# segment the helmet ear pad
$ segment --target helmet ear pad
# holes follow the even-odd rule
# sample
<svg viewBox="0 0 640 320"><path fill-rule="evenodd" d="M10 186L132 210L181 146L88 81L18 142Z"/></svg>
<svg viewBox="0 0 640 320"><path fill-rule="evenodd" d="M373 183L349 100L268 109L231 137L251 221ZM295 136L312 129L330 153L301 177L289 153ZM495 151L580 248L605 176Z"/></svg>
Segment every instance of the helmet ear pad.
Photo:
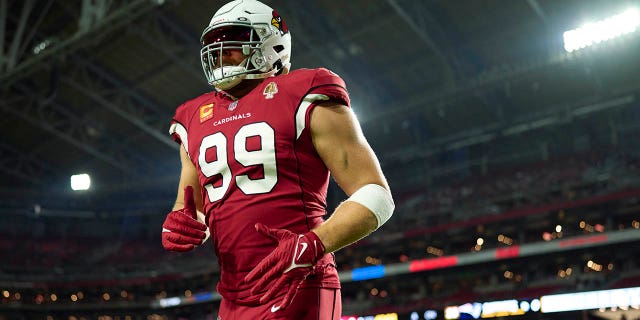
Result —
<svg viewBox="0 0 640 320"><path fill-rule="evenodd" d="M269 70L269 66L267 65L267 61L264 55L260 49L256 49L251 55L249 58L249 62L250 64L247 68L252 69L254 68L261 72L268 72Z"/></svg>
<svg viewBox="0 0 640 320"><path fill-rule="evenodd" d="M289 33L279 36L273 35L264 40L263 49L263 54L266 59L267 65L274 68L279 65L278 71L285 67L290 68L291 46L291 32L287 32ZM286 46L282 45L283 42L290 43Z"/></svg>
<svg viewBox="0 0 640 320"><path fill-rule="evenodd" d="M288 48L282 45L280 39L277 39L275 35L272 35L264 39L261 48L255 49L249 58L250 65L260 72L268 72L274 70L274 69L280 72L284 66L282 59L288 60L291 50L290 45ZM288 33L281 37L286 37L290 39L291 35ZM289 67L290 63L286 65Z"/></svg>

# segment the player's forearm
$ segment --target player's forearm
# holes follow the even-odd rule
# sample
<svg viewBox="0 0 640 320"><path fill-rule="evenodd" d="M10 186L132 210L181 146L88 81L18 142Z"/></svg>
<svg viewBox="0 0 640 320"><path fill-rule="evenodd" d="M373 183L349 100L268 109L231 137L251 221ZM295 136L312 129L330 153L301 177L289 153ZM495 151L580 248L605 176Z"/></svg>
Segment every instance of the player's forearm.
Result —
<svg viewBox="0 0 640 320"><path fill-rule="evenodd" d="M377 227L377 221L375 216L364 206L352 201L345 201L338 207L330 218L312 231L317 234L324 246L327 253L336 251L357 241L373 232Z"/></svg>

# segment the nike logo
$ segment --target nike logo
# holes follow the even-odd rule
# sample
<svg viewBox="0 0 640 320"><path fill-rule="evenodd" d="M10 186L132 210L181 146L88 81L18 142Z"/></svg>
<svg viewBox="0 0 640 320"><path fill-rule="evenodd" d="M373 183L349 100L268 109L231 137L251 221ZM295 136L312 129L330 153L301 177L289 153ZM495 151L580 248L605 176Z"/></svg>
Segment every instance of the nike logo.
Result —
<svg viewBox="0 0 640 320"><path fill-rule="evenodd" d="M296 259L297 260L299 260L302 255L305 251L307 249L308 245L306 242L299 243L302 245L302 248Z"/></svg>
<svg viewBox="0 0 640 320"><path fill-rule="evenodd" d="M280 308L280 306L276 306L275 303L273 306L272 304L271 311L273 313L279 310Z"/></svg>

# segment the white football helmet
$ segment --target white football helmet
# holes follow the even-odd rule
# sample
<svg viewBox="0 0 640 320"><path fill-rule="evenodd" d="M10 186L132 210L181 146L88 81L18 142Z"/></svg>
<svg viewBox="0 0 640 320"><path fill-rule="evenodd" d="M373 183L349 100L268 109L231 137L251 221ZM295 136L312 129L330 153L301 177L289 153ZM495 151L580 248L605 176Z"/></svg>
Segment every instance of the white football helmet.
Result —
<svg viewBox="0 0 640 320"><path fill-rule="evenodd" d="M256 0L236 0L226 4L217 11L212 18L209 25L203 32L201 39L201 60L203 69L208 82L219 90L226 90L232 88L244 79L258 79L265 78L290 68L291 44L291 36L286 24L276 11L270 7ZM223 51L228 49L241 50L246 59L238 66L221 65Z"/></svg>

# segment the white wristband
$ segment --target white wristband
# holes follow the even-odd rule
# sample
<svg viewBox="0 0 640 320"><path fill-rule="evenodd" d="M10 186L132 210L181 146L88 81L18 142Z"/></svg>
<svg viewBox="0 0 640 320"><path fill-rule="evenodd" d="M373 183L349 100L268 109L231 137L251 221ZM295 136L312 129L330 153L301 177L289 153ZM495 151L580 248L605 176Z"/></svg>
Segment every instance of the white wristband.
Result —
<svg viewBox="0 0 640 320"><path fill-rule="evenodd" d="M205 239L203 239L203 242L202 240L201 245L205 243L209 238L210 236L210 232L208 226L207 229L205 231Z"/></svg>
<svg viewBox="0 0 640 320"><path fill-rule="evenodd" d="M375 216L377 220L377 228L384 224L391 216L393 213L395 206L391 193L383 187L377 184L367 184L359 189L350 196L346 201L351 201L359 203L369 209Z"/></svg>

